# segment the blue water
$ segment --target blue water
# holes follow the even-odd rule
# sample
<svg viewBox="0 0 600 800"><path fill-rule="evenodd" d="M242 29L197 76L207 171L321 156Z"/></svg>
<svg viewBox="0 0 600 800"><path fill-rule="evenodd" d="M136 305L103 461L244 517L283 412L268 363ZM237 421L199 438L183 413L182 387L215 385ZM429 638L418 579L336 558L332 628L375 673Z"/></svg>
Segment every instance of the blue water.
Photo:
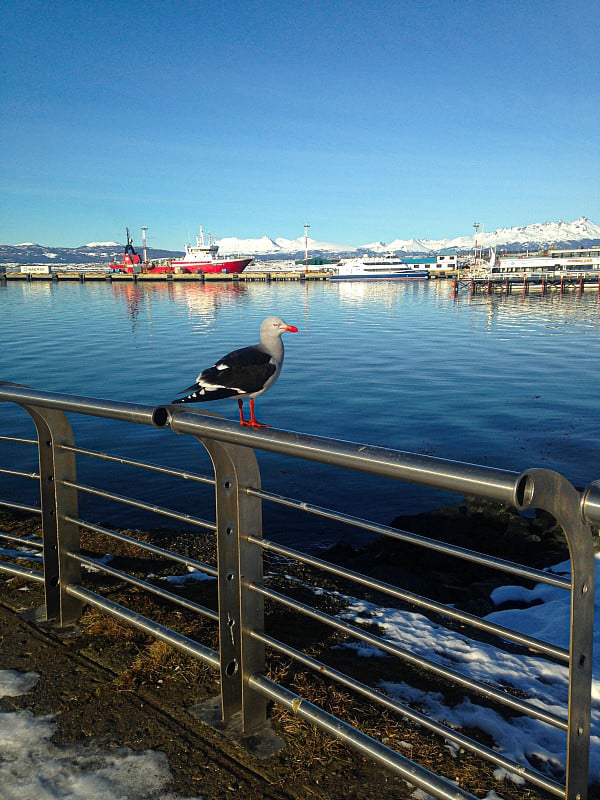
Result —
<svg viewBox="0 0 600 800"><path fill-rule="evenodd" d="M199 372L229 350L256 341L261 319L275 313L299 328L299 334L285 334L286 359L278 385L257 400L257 417L276 427L519 471L536 466L559 470L578 487L600 477L600 300L595 292L541 295L471 296L464 290L453 299L447 281L408 283L286 283L230 285L8 283L0 286L0 380L26 384L39 389L157 405L171 401ZM424 510L456 498L416 487L349 474L342 483L336 470L268 455L259 455L264 488L388 522L395 516ZM207 472L209 463L198 444L168 432L121 425L81 417L73 420L79 445ZM124 469L102 478L110 489L131 492L134 479L136 496L186 509L210 519L205 492L195 487L160 489L151 476L141 482ZM295 544L335 539L339 533L330 523L297 521L269 512L270 535ZM1 404L2 433L32 435L30 419L14 405ZM26 503L29 489L4 477L0 494ZM238 418L236 401L225 400L206 407L232 419ZM78 477L99 483L97 464L82 459ZM123 523L133 526L145 523L137 511L128 513ZM15 447L0 443L0 463Z"/></svg>

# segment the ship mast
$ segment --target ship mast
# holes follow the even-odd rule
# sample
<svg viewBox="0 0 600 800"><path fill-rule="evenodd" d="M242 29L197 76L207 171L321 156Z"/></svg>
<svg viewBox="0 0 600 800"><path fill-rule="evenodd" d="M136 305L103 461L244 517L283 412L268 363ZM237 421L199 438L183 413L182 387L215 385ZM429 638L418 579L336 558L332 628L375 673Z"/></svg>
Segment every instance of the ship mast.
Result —
<svg viewBox="0 0 600 800"><path fill-rule="evenodd" d="M146 227L142 227L141 230L142 230L143 252L143 263L147 265L147 252L146 235L146 231L149 229Z"/></svg>
<svg viewBox="0 0 600 800"><path fill-rule="evenodd" d="M308 228L311 226L308 224L304 224L304 229L305 251L305 266L307 270L308 268Z"/></svg>
<svg viewBox="0 0 600 800"><path fill-rule="evenodd" d="M476 267L477 265L477 237L480 225L481 224L477 222L472 225L475 229L474 244L474 263Z"/></svg>

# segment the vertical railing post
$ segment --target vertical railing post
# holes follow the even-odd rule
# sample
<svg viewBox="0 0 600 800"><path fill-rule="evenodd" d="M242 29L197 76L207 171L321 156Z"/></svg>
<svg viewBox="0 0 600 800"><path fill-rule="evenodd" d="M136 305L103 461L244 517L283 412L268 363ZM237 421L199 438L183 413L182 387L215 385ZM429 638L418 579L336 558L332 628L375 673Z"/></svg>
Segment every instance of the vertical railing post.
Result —
<svg viewBox="0 0 600 800"><path fill-rule="evenodd" d="M253 731L266 721L266 698L250 687L250 676L265 671L265 647L251 633L264 630L264 601L261 595L246 588L249 583L261 585L263 580L262 551L260 547L248 541L249 536L260 538L262 534L262 511L260 499L250 496L242 490L246 487L260 489L260 474L254 451L248 448L201 438L200 440L211 456L215 472L216 490L217 548L219 592L219 610L222 712L224 722L228 722L236 714L241 713L243 732Z"/></svg>
<svg viewBox="0 0 600 800"><path fill-rule="evenodd" d="M71 584L81 584L81 567L76 557L80 548L79 526L64 519L68 517L78 518L77 490L62 484L66 480L76 482L76 465L74 452L63 450L61 446L74 446L72 427L63 411L30 406L23 406L34 421L38 436L44 565L46 618L64 627L76 622L81 614L82 602L67 593L67 587Z"/></svg>
<svg viewBox="0 0 600 800"><path fill-rule="evenodd" d="M563 476L550 470L532 469L523 474L524 500L520 508L541 508L551 513L562 527L569 547L571 567L571 598L568 718L566 774L566 800L586 800L588 793L588 785L591 720L592 657L594 620L594 554L591 528L585 521L581 512L581 496Z"/></svg>

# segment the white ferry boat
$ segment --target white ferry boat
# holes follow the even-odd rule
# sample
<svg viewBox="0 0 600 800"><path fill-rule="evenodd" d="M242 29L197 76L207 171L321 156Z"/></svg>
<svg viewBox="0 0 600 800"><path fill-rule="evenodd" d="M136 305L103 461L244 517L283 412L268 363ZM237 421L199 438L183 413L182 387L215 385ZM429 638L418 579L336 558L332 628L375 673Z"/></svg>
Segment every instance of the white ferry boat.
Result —
<svg viewBox="0 0 600 800"><path fill-rule="evenodd" d="M600 271L600 247L563 250L550 250L542 255L532 256L525 254L510 256L503 256L492 259L487 273L494 276L549 274L565 273L572 274Z"/></svg>
<svg viewBox="0 0 600 800"><path fill-rule="evenodd" d="M339 265L338 269L331 274L331 280L396 280L429 279L429 270L415 265L405 264L396 254L384 254L380 256L368 256L344 261Z"/></svg>

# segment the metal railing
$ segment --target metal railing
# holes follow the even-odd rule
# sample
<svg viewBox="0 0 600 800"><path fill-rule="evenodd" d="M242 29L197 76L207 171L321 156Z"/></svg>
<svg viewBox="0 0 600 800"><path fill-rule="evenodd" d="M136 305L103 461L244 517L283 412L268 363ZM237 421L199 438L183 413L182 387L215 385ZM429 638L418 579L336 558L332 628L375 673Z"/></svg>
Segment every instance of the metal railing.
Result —
<svg viewBox="0 0 600 800"><path fill-rule="evenodd" d="M270 429L249 429L211 415L168 406L158 408L33 390L0 383L0 401L16 403L30 415L37 432L37 440L1 435L0 440L39 448L39 473L2 467L1 473L40 482L40 508L0 499L0 505L41 515L43 571L6 561L0 562L0 571L44 584L46 618L64 626L77 622L86 603L141 630L220 670L222 718L225 723L240 714L244 732L258 731L267 721L267 701L273 701L381 764L419 788L438 798L473 798L450 779L434 773L267 676L268 652L282 655L374 704L450 741L552 795L577 800L587 798L590 735L594 587L594 557L590 524L600 523L600 482L591 483L581 494L562 476L549 470L531 469L518 473L381 448ZM522 564L477 552L262 489L256 450L497 501L519 511L543 508L562 526L570 553L571 579ZM331 521L510 575L517 580L548 584L570 593L569 648L563 648L404 589L263 537L262 510L264 502ZM562 713L447 667L434 657L419 655L331 612L305 603L271 588L263 576L263 561L268 553L352 584L359 591L366 588L470 630L469 636L494 637L500 648L505 641L562 665L568 676L568 701ZM564 783L510 758L279 639L265 629L265 602L321 623L346 640L368 643L406 666L446 682L497 707L537 720L564 732L566 753ZM157 446L169 447L164 429L199 440L209 454L215 474L208 476L78 447L66 413L120 421L156 428ZM77 457L99 459L106 469L113 463L214 487L216 516L213 521L78 482ZM210 609L144 579L121 571L79 552L81 529L128 543L218 579L218 610ZM216 567L80 518L77 506L80 495L95 496L174 520L215 537ZM202 616L219 626L218 651L109 599L83 584L82 567L95 569Z"/></svg>

